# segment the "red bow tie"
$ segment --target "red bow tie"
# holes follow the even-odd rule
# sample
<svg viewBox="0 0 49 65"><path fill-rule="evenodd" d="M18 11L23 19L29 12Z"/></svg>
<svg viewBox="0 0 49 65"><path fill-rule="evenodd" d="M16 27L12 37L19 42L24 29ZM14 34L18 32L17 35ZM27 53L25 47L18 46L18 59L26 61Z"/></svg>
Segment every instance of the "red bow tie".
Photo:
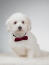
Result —
<svg viewBox="0 0 49 65"><path fill-rule="evenodd" d="M23 40L27 40L28 38L28 36L24 36L20 38L16 37L14 40L15 42Z"/></svg>

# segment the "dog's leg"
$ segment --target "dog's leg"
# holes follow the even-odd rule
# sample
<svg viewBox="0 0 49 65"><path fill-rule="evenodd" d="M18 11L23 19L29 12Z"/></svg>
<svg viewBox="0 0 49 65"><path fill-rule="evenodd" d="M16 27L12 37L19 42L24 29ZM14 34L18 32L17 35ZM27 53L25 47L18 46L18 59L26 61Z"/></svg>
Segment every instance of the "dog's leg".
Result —
<svg viewBox="0 0 49 65"><path fill-rule="evenodd" d="M49 56L49 52L45 51L42 51L41 49L41 57L45 57Z"/></svg>
<svg viewBox="0 0 49 65"><path fill-rule="evenodd" d="M34 58L35 56L35 54L33 50L29 50L27 56L29 58Z"/></svg>
<svg viewBox="0 0 49 65"><path fill-rule="evenodd" d="M27 56L27 51L25 47L22 46L18 46L12 49L15 51L16 55L16 56L25 57Z"/></svg>

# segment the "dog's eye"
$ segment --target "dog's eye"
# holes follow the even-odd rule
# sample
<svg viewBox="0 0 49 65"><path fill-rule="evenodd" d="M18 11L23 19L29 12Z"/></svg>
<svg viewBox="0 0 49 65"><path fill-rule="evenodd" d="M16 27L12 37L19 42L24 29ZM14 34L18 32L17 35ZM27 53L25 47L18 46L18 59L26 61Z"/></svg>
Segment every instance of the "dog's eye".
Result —
<svg viewBox="0 0 49 65"><path fill-rule="evenodd" d="M22 21L22 24L24 24L24 21Z"/></svg>
<svg viewBox="0 0 49 65"><path fill-rule="evenodd" d="M17 21L14 21L14 24L17 24Z"/></svg>

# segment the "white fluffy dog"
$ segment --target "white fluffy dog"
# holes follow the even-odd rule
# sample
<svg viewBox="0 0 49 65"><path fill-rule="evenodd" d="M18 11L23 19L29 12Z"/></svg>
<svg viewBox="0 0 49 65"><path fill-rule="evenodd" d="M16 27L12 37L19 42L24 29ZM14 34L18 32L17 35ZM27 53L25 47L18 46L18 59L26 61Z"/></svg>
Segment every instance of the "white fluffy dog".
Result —
<svg viewBox="0 0 49 65"><path fill-rule="evenodd" d="M15 51L17 56L20 57L29 57L27 58L37 57L41 56L41 51L37 43L37 41L34 35L30 32L31 28L31 24L29 18L25 15L21 13L16 13L14 14L8 18L7 23L6 21L7 28L10 34L10 40L9 38L10 42L9 41L11 48Z"/></svg>

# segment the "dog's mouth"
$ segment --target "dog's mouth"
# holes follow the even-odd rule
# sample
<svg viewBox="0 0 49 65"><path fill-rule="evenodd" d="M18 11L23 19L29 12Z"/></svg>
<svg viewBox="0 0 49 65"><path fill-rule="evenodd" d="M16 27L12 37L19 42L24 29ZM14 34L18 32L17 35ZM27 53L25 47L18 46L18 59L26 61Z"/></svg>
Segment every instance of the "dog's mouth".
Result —
<svg viewBox="0 0 49 65"><path fill-rule="evenodd" d="M13 32L13 36L16 37L22 37L26 35L26 33L22 34L23 35L19 34L14 34Z"/></svg>
<svg viewBox="0 0 49 65"><path fill-rule="evenodd" d="M20 34L25 32L23 30L19 30L19 29L15 31L16 34Z"/></svg>
<svg viewBox="0 0 49 65"><path fill-rule="evenodd" d="M21 29L17 29L14 33L13 31L13 36L18 37L24 37L22 36L26 35L26 33L23 29L19 30Z"/></svg>
<svg viewBox="0 0 49 65"><path fill-rule="evenodd" d="M23 29L19 29L16 31L21 31L19 32L23 31Z"/></svg>
<svg viewBox="0 0 49 65"><path fill-rule="evenodd" d="M24 32L24 30L22 29L18 29L14 32L19 33Z"/></svg>

